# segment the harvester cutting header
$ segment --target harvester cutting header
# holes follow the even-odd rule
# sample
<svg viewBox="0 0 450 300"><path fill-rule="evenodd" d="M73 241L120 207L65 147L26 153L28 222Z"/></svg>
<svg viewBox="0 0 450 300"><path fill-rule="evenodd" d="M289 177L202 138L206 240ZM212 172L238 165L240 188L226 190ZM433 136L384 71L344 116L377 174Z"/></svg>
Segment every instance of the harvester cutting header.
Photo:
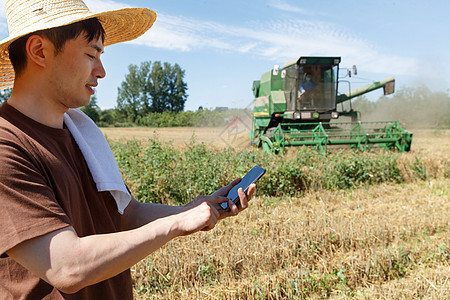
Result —
<svg viewBox="0 0 450 300"><path fill-rule="evenodd" d="M324 152L331 148L335 148L344 146L358 149L362 151L376 147L388 150L394 149L401 152L410 150L412 134L402 128L398 122L360 122L359 117L359 112L352 110L351 99L382 87L385 95L394 93L395 80L391 77L345 93L339 94L338 90L339 84L345 81L339 79L339 65L341 61L341 57L301 57L287 63L280 68L276 66L271 70L261 75L261 79L253 82L253 127L250 137L256 145L268 152L279 152L290 146L311 146ZM342 104L338 110L338 105L350 100L349 110L345 110ZM343 117L348 117L352 121L346 122L334 122ZM351 76L351 71L347 71L345 76ZM353 73L356 74L356 67L353 67Z"/></svg>

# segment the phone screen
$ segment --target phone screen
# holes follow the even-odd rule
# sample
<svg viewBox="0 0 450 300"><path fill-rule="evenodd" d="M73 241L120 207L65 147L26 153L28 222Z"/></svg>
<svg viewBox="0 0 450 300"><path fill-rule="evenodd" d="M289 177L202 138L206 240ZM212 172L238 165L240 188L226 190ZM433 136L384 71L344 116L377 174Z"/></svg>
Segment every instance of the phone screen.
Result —
<svg viewBox="0 0 450 300"><path fill-rule="evenodd" d="M239 200L238 189L242 188L245 193L247 191L250 184L254 183L259 180L259 178L265 174L266 170L258 166L255 166L243 177L239 183L230 190L226 197L233 201L234 203L238 204ZM224 202L220 204L223 209L228 209L228 202Z"/></svg>

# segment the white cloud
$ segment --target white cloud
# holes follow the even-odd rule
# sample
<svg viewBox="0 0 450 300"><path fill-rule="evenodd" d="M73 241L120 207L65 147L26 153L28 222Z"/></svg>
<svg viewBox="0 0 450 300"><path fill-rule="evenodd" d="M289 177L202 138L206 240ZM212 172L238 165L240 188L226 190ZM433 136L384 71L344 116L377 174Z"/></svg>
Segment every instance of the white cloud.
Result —
<svg viewBox="0 0 450 300"><path fill-rule="evenodd" d="M357 62L365 67L366 71L378 73L382 73L388 70L397 74L407 74L411 72L411 67L416 64L415 60L405 57L394 57L379 51L376 46L365 40L347 33L345 29L330 23L317 21L313 22L295 19L285 19L281 21L275 21L260 23L254 22L246 27L241 27L208 21L204 21L188 18L159 14L158 19L153 28L142 37L131 42L152 47L183 51L195 51L210 50L249 53L263 57L276 62L284 62L299 56L341 56L349 61Z"/></svg>
<svg viewBox="0 0 450 300"><path fill-rule="evenodd" d="M291 5L283 1L277 0L272 0L268 2L268 5L273 8L284 11L296 13L304 14L308 15L311 14L310 12L306 10L296 6Z"/></svg>
<svg viewBox="0 0 450 300"><path fill-rule="evenodd" d="M238 26L211 21L205 21L182 16L176 16L159 13L156 23L151 30L141 37L131 43L177 51L221 51L247 53L265 58L270 61L280 63L287 61L299 56L341 56L344 61L355 62L364 66L365 71L378 73L389 72L395 74L410 74L412 70L416 70L417 61L407 57L396 57L382 52L378 47L363 39L348 33L346 29L330 23L318 21L311 22L295 18L279 20L254 21L244 26ZM111 0L86 0L85 2L91 10L95 12L130 7L127 4ZM280 0L270 0L269 5L275 8L296 13L309 13L301 9L290 5ZM0 33L6 36L6 24L4 8L4 0L0 0L3 5L0 11Z"/></svg>

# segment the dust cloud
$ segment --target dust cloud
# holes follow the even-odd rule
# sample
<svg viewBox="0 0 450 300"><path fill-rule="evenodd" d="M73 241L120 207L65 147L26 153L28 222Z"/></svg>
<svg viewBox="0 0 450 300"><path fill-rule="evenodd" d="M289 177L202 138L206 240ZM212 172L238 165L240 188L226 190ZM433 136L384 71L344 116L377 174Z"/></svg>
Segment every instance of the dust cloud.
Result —
<svg viewBox="0 0 450 300"><path fill-rule="evenodd" d="M353 101L353 108L361 112L361 121L398 121L407 128L450 128L450 97L448 93L444 92L433 92L426 87L419 87L417 88L404 88L397 92L391 96L382 96L376 101L370 101L363 97L360 97Z"/></svg>

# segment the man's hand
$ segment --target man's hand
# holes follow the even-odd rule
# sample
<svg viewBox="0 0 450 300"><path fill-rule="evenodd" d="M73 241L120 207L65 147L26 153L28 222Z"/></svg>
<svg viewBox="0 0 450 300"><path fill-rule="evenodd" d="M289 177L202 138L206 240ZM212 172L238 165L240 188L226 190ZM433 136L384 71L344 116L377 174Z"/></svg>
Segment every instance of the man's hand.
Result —
<svg viewBox="0 0 450 300"><path fill-rule="evenodd" d="M186 206L185 205L186 210L178 215L178 224L177 228L181 235L188 235L196 232L201 230L206 231L213 229L219 220L220 214L217 208L219 203L222 203L228 199L224 197L202 196L198 196L191 202Z"/></svg>
<svg viewBox="0 0 450 300"><path fill-rule="evenodd" d="M232 216L236 216L241 211L247 208L248 204L254 193L256 187L255 183L250 185L246 193L243 192L242 187L238 191L240 202L238 206L226 197L226 196L233 187L241 181L240 177L226 186L219 189L209 196L199 196L189 203L185 205L186 211L183 213L188 213L193 215L185 215L184 223L186 231L186 235L200 230L211 230L219 220ZM228 202L229 210L224 210L219 204L224 202ZM193 222L189 222L189 218L193 218ZM200 214L196 217L196 213ZM196 225L193 224L197 221Z"/></svg>
<svg viewBox="0 0 450 300"><path fill-rule="evenodd" d="M248 207L248 203L252 197L256 188L256 184L251 184L248 189L246 194L241 187L238 191L239 197L240 198L239 205L237 205L227 198L229 210L225 210L219 205L217 205L219 210L220 214L219 220L228 217L237 215L240 211L244 210ZM211 196L226 196L231 189L237 184L241 181L241 178L236 179L228 185L214 192Z"/></svg>

